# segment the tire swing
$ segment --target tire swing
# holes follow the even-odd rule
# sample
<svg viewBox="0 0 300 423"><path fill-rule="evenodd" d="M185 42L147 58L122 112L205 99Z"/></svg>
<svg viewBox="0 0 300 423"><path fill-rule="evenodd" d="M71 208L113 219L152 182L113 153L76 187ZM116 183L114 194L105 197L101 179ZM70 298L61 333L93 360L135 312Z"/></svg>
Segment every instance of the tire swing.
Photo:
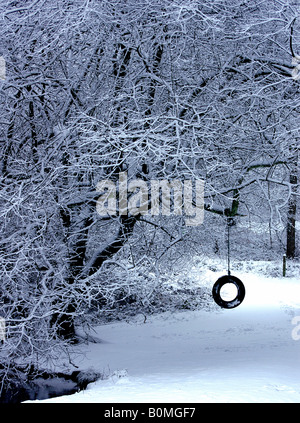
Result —
<svg viewBox="0 0 300 423"><path fill-rule="evenodd" d="M227 249L228 255L228 274L221 277L217 280L213 286L212 291L213 298L216 303L221 307L226 309L230 309L234 308L238 306L243 302L245 295L245 287L241 280L236 277L231 275L230 270L230 228L232 224L232 218L227 217L227 243L228 251ZM237 290L237 294L235 298L229 301L222 298L221 293L222 287L226 284L234 284Z"/></svg>

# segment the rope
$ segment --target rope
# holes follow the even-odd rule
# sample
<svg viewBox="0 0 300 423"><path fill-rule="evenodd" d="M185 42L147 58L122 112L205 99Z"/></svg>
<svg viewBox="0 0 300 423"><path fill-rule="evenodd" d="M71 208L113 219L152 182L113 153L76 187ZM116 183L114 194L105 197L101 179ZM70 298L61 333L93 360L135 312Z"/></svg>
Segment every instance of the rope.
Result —
<svg viewBox="0 0 300 423"><path fill-rule="evenodd" d="M227 253L228 269L228 275L230 276L231 272L230 274L230 220L231 219L227 218Z"/></svg>

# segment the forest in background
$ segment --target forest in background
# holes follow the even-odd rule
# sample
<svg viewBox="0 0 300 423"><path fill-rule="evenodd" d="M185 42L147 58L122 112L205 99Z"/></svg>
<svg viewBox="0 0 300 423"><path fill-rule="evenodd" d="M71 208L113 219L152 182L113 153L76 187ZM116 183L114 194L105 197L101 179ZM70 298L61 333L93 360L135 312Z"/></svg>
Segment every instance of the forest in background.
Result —
<svg viewBox="0 0 300 423"><path fill-rule="evenodd" d="M0 235L0 316L6 321L6 337L0 352L1 380L4 385L15 370L37 368L55 360L75 342L77 325L89 326L100 321L104 311L114 315L116 307L136 307L146 313L164 306L164 302L175 296L163 283L181 272L196 257L214 256L226 259L226 226L229 218L232 225L232 254L238 259L277 259L285 253L290 260L299 258L297 223L299 200L299 135L300 27L298 0L218 0L214 1L182 0L102 0L12 1L0 0L0 54L6 61L6 76L0 83ZM204 201L205 216L202 226L188 227L183 216L154 216L147 214L100 216L96 211L98 181L105 180L118 181L120 172L127 172L128 180L141 179L147 184L152 180L203 180L205 184ZM207 293L197 293L205 305Z"/></svg>

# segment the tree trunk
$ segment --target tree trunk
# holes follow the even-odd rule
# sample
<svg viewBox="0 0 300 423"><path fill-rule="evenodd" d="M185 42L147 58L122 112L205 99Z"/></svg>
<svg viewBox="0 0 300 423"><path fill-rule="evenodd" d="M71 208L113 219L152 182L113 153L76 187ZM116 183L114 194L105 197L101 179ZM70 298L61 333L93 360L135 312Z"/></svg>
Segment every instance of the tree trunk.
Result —
<svg viewBox="0 0 300 423"><path fill-rule="evenodd" d="M287 223L286 256L287 258L291 259L295 258L296 254L296 230L295 226L296 222L297 202L298 175L297 177L298 170L298 149L296 146L293 156L293 160L291 166L290 178L291 190L291 194L289 199L287 215Z"/></svg>
<svg viewBox="0 0 300 423"><path fill-rule="evenodd" d="M73 302L70 302L67 306L66 310L64 312L53 315L51 322L52 325L55 325L56 329L57 336L63 339L72 341L73 343L76 339L75 327L74 316L74 312L77 310Z"/></svg>
<svg viewBox="0 0 300 423"><path fill-rule="evenodd" d="M287 233L286 250L286 254L287 258L291 259L295 258L296 252L296 230L295 226L296 222L297 200L296 194L297 188L297 175L290 174L290 180L292 191L290 197L288 206L287 219Z"/></svg>
<svg viewBox="0 0 300 423"><path fill-rule="evenodd" d="M111 258L124 246L134 229L135 223L139 220L140 216L120 216L120 227L117 235L114 240L98 253L89 266L86 274L81 274L81 276L90 276L97 272L105 261ZM56 327L56 333L58 337L72 342L76 341L75 325L74 321L76 313L76 304L71 300L62 312L54 314L51 320L51 325ZM81 265L80 267L78 266L79 262L77 261L75 269L76 275L73 275L68 282L71 287L74 282L79 269L83 270L85 248L83 253L82 245L78 245L78 248L82 254L79 257Z"/></svg>

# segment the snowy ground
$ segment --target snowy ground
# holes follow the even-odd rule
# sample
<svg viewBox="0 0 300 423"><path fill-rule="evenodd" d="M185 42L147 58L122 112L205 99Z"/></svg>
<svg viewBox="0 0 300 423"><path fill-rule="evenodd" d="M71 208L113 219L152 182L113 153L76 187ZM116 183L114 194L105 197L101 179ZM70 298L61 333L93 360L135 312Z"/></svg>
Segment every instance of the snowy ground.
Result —
<svg viewBox="0 0 300 423"><path fill-rule="evenodd" d="M96 344L83 345L79 347L87 351L79 364L81 369L91 368L110 376L105 380L100 380L88 386L87 390L72 395L45 400L40 402L96 402L100 403L179 402L300 402L300 340L296 340L300 334L300 317L297 326L295 316L300 316L300 277L265 277L258 272L244 273L235 271L231 272L245 283L246 295L243 304L233 310L199 311L181 311L175 314L167 313L148 317L144 324L144 316L137 316L135 321L107 324L97 328L97 335L103 342ZM214 282L221 274L207 270L205 279L208 286L212 286Z"/></svg>

